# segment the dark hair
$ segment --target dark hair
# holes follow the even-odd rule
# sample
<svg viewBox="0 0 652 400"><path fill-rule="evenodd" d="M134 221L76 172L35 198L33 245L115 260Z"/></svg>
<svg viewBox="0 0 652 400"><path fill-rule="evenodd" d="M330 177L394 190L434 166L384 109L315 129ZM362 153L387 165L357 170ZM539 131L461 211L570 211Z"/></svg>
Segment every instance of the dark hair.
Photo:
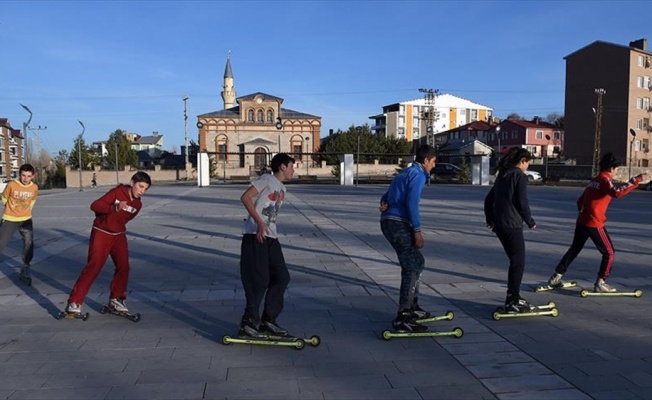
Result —
<svg viewBox="0 0 652 400"><path fill-rule="evenodd" d="M286 165L295 163L295 159L289 156L288 154L284 153L278 153L272 158L271 163L271 168L273 173L279 172L281 165Z"/></svg>
<svg viewBox="0 0 652 400"><path fill-rule="evenodd" d="M135 183L142 182L147 183L149 187L150 185L151 187L151 178L147 173L141 171L137 172L132 176L131 181Z"/></svg>
<svg viewBox="0 0 652 400"><path fill-rule="evenodd" d="M430 159L434 157L436 157L436 151L432 146L425 144L423 145L422 145L417 149L416 154L415 161L419 163L423 163L426 159Z"/></svg>
<svg viewBox="0 0 652 400"><path fill-rule="evenodd" d="M613 153L609 152L605 154L604 154L599 163L600 171L604 171L617 167L619 167L621 164L617 158L615 157Z"/></svg>
<svg viewBox="0 0 652 400"><path fill-rule="evenodd" d="M26 172L30 172L34 175L35 171L34 167L30 164L23 164L19 169L19 174L24 171Z"/></svg>
<svg viewBox="0 0 652 400"><path fill-rule="evenodd" d="M532 154L527 150L523 148L519 147L511 147L508 151L501 159L498 164L499 171L499 175L501 175L507 171L513 168L523 160L528 161L532 160Z"/></svg>

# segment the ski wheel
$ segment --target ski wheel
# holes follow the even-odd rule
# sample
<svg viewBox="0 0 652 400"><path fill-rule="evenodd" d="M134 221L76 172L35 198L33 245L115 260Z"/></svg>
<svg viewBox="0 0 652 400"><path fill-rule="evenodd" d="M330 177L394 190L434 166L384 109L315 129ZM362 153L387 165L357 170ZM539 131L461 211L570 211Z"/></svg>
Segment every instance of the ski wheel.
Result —
<svg viewBox="0 0 652 400"><path fill-rule="evenodd" d="M637 298L642 296L643 293L642 290L636 290L634 293Z"/></svg>
<svg viewBox="0 0 652 400"><path fill-rule="evenodd" d="M302 339L297 339L295 342L295 346L293 347L297 350L300 350L304 348L305 346L305 341Z"/></svg>
<svg viewBox="0 0 652 400"><path fill-rule="evenodd" d="M560 314L559 313L558 309L554 308L551 311L551 316L556 317Z"/></svg>
<svg viewBox="0 0 652 400"><path fill-rule="evenodd" d="M583 297L587 297L589 292L587 290L583 290L580 292L580 296Z"/></svg>
<svg viewBox="0 0 652 400"><path fill-rule="evenodd" d="M88 313L83 314L82 318L81 316L82 321L85 321L90 318L90 313L86 312Z"/></svg>
<svg viewBox="0 0 652 400"><path fill-rule="evenodd" d="M497 310L495 311L494 312L492 316L493 319L497 321L500 319L501 315L501 313Z"/></svg>
<svg viewBox="0 0 652 400"><path fill-rule="evenodd" d="M458 327L457 327L453 329L454 335L456 338L460 338L462 337L464 333L462 329Z"/></svg>
<svg viewBox="0 0 652 400"><path fill-rule="evenodd" d="M309 341L308 341L311 346L316 347L320 345L321 341L320 337L316 335L314 335L310 337Z"/></svg>
<svg viewBox="0 0 652 400"><path fill-rule="evenodd" d="M553 308L557 307L555 306L557 305L553 302L551 300L548 304L548 307Z"/></svg>
<svg viewBox="0 0 652 400"><path fill-rule="evenodd" d="M391 331L387 330L384 330L382 333L382 335L383 339L388 340L390 340L392 336L391 335Z"/></svg>
<svg viewBox="0 0 652 400"><path fill-rule="evenodd" d="M445 318L446 316L448 320L453 320L455 316L453 311L447 311L445 315Z"/></svg>
<svg viewBox="0 0 652 400"><path fill-rule="evenodd" d="M134 314L132 318L131 318L133 322L139 322L141 319L141 314L139 313L135 314Z"/></svg>
<svg viewBox="0 0 652 400"><path fill-rule="evenodd" d="M229 335L224 335L222 338L222 343L227 346L232 344L231 340L231 336Z"/></svg>

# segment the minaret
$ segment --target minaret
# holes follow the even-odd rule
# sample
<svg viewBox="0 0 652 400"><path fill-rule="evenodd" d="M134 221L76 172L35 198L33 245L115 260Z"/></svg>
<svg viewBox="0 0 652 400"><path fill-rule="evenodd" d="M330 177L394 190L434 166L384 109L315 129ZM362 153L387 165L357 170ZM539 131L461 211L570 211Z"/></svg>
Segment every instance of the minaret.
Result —
<svg viewBox="0 0 652 400"><path fill-rule="evenodd" d="M221 96L223 100L224 104L224 109L233 108L236 97L236 94L234 86L234 80L231 67L230 58L230 50L227 56L226 68L225 66L223 91L221 92Z"/></svg>

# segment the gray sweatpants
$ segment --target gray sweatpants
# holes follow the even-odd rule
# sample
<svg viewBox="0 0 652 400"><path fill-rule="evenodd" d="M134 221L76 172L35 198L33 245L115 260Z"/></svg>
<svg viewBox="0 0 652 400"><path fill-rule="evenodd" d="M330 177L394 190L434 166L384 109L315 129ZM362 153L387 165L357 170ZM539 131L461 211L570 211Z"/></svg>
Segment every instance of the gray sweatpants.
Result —
<svg viewBox="0 0 652 400"><path fill-rule="evenodd" d="M11 239L17 229L22 237L23 243L22 260L24 265L29 265L33 257L34 252L33 235L33 229L32 218L20 222L16 222L5 220L0 220L0 253L4 252L5 248Z"/></svg>

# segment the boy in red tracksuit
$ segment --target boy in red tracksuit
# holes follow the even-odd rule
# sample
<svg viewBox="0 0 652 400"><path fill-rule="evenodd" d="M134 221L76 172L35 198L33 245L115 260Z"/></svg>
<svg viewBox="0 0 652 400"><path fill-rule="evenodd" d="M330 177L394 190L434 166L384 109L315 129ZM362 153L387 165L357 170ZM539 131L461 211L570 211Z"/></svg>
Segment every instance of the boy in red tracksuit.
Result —
<svg viewBox="0 0 652 400"><path fill-rule="evenodd" d="M138 214L142 206L141 198L151 185L151 178L146 172L138 172L131 177L131 185L120 185L112 189L91 204L91 209L95 214L89 245L87 263L82 271L71 292L66 309L67 313L81 313L81 305L90 288L110 255L115 265L115 272L110 287L110 299L107 307L112 310L120 312L128 312L125 302L130 267L126 234L126 224Z"/></svg>
<svg viewBox="0 0 652 400"><path fill-rule="evenodd" d="M559 287L563 285L561 278L572 262L582 250L586 242L590 238L602 256L599 272L594 287L594 292L607 293L618 291L605 282L610 274L614 259L614 251L612 242L605 226L607 210L612 198L621 198L637 188L640 182L646 179L647 174L639 174L623 185L617 186L613 185L613 178L620 164L612 153L606 153L600 161L600 174L591 180L577 201L577 206L580 213L577 219L573 241L570 247L557 266L548 283L551 287Z"/></svg>

